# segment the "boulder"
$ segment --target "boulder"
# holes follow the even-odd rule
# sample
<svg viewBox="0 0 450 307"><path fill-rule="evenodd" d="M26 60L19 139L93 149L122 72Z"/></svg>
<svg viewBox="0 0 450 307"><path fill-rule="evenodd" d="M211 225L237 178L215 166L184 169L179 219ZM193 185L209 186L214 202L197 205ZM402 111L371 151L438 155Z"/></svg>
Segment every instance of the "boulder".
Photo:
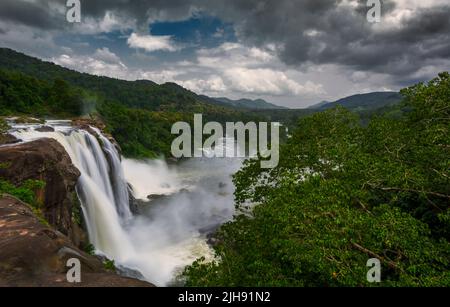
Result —
<svg viewBox="0 0 450 307"><path fill-rule="evenodd" d="M79 170L73 165L69 156L63 147L56 140L44 138L34 141L20 144L12 146L0 147L0 160L8 167L0 168L0 177L18 186L29 179L45 181L45 187L41 190L35 191L39 201L43 204L41 210L46 220L59 231L69 237L75 245L80 246L86 241L86 235L76 221L81 219L75 218L74 214L82 212L79 204L75 189L77 181L80 175Z"/></svg>
<svg viewBox="0 0 450 307"><path fill-rule="evenodd" d="M129 206L132 213L136 215L140 214L140 210L139 209L140 205L141 205L139 200L134 197L133 193L133 189L132 185L128 183L128 188L129 202Z"/></svg>
<svg viewBox="0 0 450 307"><path fill-rule="evenodd" d="M36 217L30 207L26 204L11 196L0 194L0 287L11 286L50 286L67 287L71 286L92 287L102 287L106 286L121 287L143 287L154 286L146 282L121 276L105 269L99 258L90 255L80 250L63 234L41 223L40 219ZM81 276L81 283L68 283L66 276L68 270L67 261L72 258L80 260Z"/></svg>
<svg viewBox="0 0 450 307"><path fill-rule="evenodd" d="M0 135L0 146L2 145L6 145L15 144L20 142L21 141L14 136L10 134L6 133L6 134Z"/></svg>
<svg viewBox="0 0 450 307"><path fill-rule="evenodd" d="M149 201L153 201L162 200L167 198L170 196L163 194L151 194L147 196L147 198Z"/></svg>
<svg viewBox="0 0 450 307"><path fill-rule="evenodd" d="M53 132L56 130L52 127L46 126L41 126L43 127L36 128L35 131L42 132Z"/></svg>

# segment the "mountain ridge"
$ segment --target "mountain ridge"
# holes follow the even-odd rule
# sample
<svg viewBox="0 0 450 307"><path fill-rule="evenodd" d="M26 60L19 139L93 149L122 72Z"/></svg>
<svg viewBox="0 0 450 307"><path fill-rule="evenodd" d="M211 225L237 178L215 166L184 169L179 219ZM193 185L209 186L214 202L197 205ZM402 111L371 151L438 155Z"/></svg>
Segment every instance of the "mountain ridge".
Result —
<svg viewBox="0 0 450 307"><path fill-rule="evenodd" d="M329 109L339 105L347 108L351 110L373 110L393 105L398 103L402 100L402 96L399 92L389 91L384 92L373 92L367 93L357 94L342 98L332 102L323 101L308 108L314 110L321 111Z"/></svg>
<svg viewBox="0 0 450 307"><path fill-rule="evenodd" d="M252 100L250 99L244 99L234 100L222 97L220 98L215 98L204 95L200 95L174 82L168 82L159 84L151 80L141 79L132 81L81 72L59 65L53 62L44 60L7 48L0 48L0 68L8 70L18 71L36 78L51 81L58 79L62 79L72 85L82 87L96 92L101 91L107 98L122 101L128 106L154 109L158 109L163 105L173 105L174 101L177 106L173 109L184 109L188 103L193 106L200 102L207 103L210 105L243 110L248 109L286 109L283 107L274 105L261 99ZM129 95L129 91L133 91L133 95Z"/></svg>

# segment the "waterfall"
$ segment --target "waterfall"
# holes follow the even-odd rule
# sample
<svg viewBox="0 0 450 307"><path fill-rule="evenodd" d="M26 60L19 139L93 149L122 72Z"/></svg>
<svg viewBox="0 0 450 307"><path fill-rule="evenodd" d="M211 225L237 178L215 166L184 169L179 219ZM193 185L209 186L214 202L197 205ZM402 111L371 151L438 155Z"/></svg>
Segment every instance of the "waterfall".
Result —
<svg viewBox="0 0 450 307"><path fill-rule="evenodd" d="M133 254L133 249L124 227L132 215L129 208L128 188L124 176L119 154L112 143L98 130L93 128L96 133L97 137L84 130L76 130L63 125L55 126L56 132L36 132L33 127L20 128L14 133L17 137L25 141L29 141L45 137L52 138L56 140L65 148L73 163L79 170L81 174L76 188L82 207L90 241L98 251L117 261L126 261L128 255Z"/></svg>
<svg viewBox="0 0 450 307"><path fill-rule="evenodd" d="M132 216L129 205L129 199L128 188L121 163L121 160L116 148L97 128L93 128L101 140L103 144L103 149L106 154L111 168L110 173L111 174L110 179L112 184L115 201L118 212L122 219L126 221L130 219Z"/></svg>
<svg viewBox="0 0 450 307"><path fill-rule="evenodd" d="M210 260L214 260L214 254L207 242L206 233L219 225L232 219L234 211L233 194L234 188L230 175L239 169L242 162L238 160L216 159L191 159L171 168L164 160L138 161L126 159L122 161L119 153L114 144L97 129L92 126L88 131L72 127L70 121L47 121L44 125L53 127L55 132L40 132L35 130L43 125L13 124L10 133L26 142L42 138L53 138L62 145L81 174L76 187L85 220L90 242L95 246L97 252L115 260L116 265L141 272L143 278L158 286L170 285L177 273L200 257ZM130 212L129 203L128 184L133 187L133 196L141 201L140 214L135 216ZM149 201L147 195L160 195L159 200ZM217 150L228 149L218 146Z"/></svg>

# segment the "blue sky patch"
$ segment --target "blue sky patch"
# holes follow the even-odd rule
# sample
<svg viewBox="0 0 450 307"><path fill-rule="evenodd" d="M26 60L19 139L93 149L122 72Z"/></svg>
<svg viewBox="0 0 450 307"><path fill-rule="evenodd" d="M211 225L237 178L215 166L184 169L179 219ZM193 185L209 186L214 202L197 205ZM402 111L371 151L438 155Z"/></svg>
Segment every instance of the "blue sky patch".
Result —
<svg viewBox="0 0 450 307"><path fill-rule="evenodd" d="M158 22L150 25L150 30L152 35L171 35L175 41L181 43L194 43L202 47L206 47L208 48L216 46L226 41L236 41L233 28L231 24L223 23L220 19L207 16L196 16L184 21L176 22Z"/></svg>

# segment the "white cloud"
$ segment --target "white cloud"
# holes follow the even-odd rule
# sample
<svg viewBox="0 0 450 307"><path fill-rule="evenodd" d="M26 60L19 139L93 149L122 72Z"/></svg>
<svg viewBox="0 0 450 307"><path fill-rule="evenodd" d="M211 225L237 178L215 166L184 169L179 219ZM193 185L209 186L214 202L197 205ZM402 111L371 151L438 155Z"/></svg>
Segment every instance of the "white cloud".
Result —
<svg viewBox="0 0 450 307"><path fill-rule="evenodd" d="M55 44L51 31L37 30L27 26L15 24L6 21L0 20L0 47L8 47L28 54L33 56L46 57L51 56L56 53L62 52L62 47Z"/></svg>
<svg viewBox="0 0 450 307"><path fill-rule="evenodd" d="M393 28L401 28L404 21L414 18L419 10L424 9L440 6L444 6L449 4L449 0L426 0L428 1L420 0L395 0L395 8L391 11L382 15L382 19L380 23L374 23L373 26L374 30L381 31L392 31ZM358 0L352 0L356 2Z"/></svg>
<svg viewBox="0 0 450 307"><path fill-rule="evenodd" d="M119 57L115 54L108 49L110 48L105 47L104 48L98 49L96 51L94 55L94 57L105 62L114 63L121 63L121 61Z"/></svg>
<svg viewBox="0 0 450 307"><path fill-rule="evenodd" d="M258 67L278 61L274 53L270 49L250 48L238 43L224 43L217 48L203 49L197 50L197 61L199 66L218 69L232 67L238 65L244 67Z"/></svg>
<svg viewBox="0 0 450 307"><path fill-rule="evenodd" d="M225 93L228 89L223 80L220 76L214 75L206 79L192 79L185 81L179 81L180 85L197 93L203 93L214 94Z"/></svg>
<svg viewBox="0 0 450 307"><path fill-rule="evenodd" d="M209 76L198 79L198 78L181 83L186 87L192 90L207 94L213 94L216 92L224 92L239 93L246 96L250 95L255 96L262 95L277 96L286 95L288 96L322 94L324 91L321 84L316 84L311 81L307 80L301 83L288 75L289 71L285 65L279 61L275 54L273 46L266 48L247 47L239 43L225 43L216 48L203 49L197 50L197 61L193 65L203 72L210 71Z"/></svg>
<svg viewBox="0 0 450 307"><path fill-rule="evenodd" d="M176 51L179 49L172 40L172 36L164 36L144 35L140 35L136 33L132 33L130 37L128 38L127 42L130 48L139 49L143 49L149 52L157 51L160 50L172 52Z"/></svg>
<svg viewBox="0 0 450 307"><path fill-rule="evenodd" d="M73 27L74 32L76 32L80 34L91 35L103 33L108 33L113 31L122 30L132 29L136 28L136 20L128 17L120 16L110 11L106 11L103 18L95 18L89 17L83 18L82 23L75 23Z"/></svg>
<svg viewBox="0 0 450 307"><path fill-rule="evenodd" d="M123 64L118 56L113 53L107 48L100 49L97 49L93 56L82 56L63 54L58 57L50 59L55 63L62 66L79 71L101 76L106 76L123 79L130 80L130 76L128 68Z"/></svg>
<svg viewBox="0 0 450 307"><path fill-rule="evenodd" d="M285 72L262 68L252 69L237 67L228 69L223 73L231 84L232 89L244 93L249 93L263 95L271 95L275 96L286 95L309 95L314 94L316 95L324 93L322 85L307 81L304 85L288 77Z"/></svg>
<svg viewBox="0 0 450 307"><path fill-rule="evenodd" d="M136 79L143 79L150 80L154 82L159 83L173 82L182 72L173 70L162 70L160 71L139 71L135 73Z"/></svg>

